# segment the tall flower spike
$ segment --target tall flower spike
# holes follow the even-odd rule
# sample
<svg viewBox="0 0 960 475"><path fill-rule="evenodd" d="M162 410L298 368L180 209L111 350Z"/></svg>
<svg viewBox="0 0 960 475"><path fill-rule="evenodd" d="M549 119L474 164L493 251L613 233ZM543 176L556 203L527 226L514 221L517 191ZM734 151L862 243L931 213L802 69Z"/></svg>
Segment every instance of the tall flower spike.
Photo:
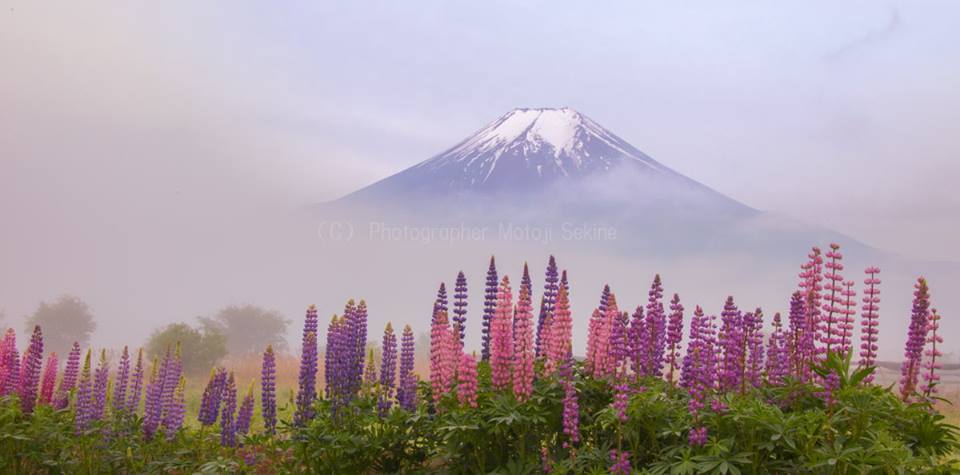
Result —
<svg viewBox="0 0 960 475"><path fill-rule="evenodd" d="M19 389L20 385L20 356L16 346L16 336L15 332L12 328L8 328L5 334L3 342L4 351L3 352L4 357L5 377L0 383L0 396L16 393Z"/></svg>
<svg viewBox="0 0 960 475"><path fill-rule="evenodd" d="M296 408L294 416L294 424L298 426L302 426L314 418L314 411L313 404L316 397L316 388L315 390L317 367L316 354L317 350L316 333L308 333L304 341L301 360L299 382L299 386L296 401Z"/></svg>
<svg viewBox="0 0 960 475"><path fill-rule="evenodd" d="M487 274L486 281L483 317L482 322L482 360L487 362L490 358L491 332L491 324L496 312L498 296L498 275L495 264L495 258L491 256L489 267Z"/></svg>
<svg viewBox="0 0 960 475"><path fill-rule="evenodd" d="M397 393L397 401L401 408L408 411L416 410L417 384L416 376L413 371L415 354L413 330L406 324L402 336L401 351L399 369L399 385Z"/></svg>
<svg viewBox="0 0 960 475"><path fill-rule="evenodd" d="M115 376L113 385L114 389L112 401L112 409L114 414L118 415L124 412L126 407L126 394L129 376L130 364L129 351L127 346L124 346Z"/></svg>
<svg viewBox="0 0 960 475"><path fill-rule="evenodd" d="M167 368L165 374L165 379L162 399L163 401L163 413L162 424L167 434L174 432L179 428L182 418L178 413L182 411L177 407L178 404L175 397L175 393L179 384L182 374L182 362L181 358L182 352L181 344L178 342L173 353L166 362ZM176 420L180 418L180 423Z"/></svg>
<svg viewBox="0 0 960 475"><path fill-rule="evenodd" d="M458 400L461 405L477 408L477 390L478 386L477 377L477 366L475 356L462 354L460 363L457 374L458 379L457 386L457 394Z"/></svg>
<svg viewBox="0 0 960 475"><path fill-rule="evenodd" d="M679 295L675 293L671 301L670 308L671 311L667 328L666 340L667 344L667 352L665 362L668 368L667 379L670 385L674 384L674 375L680 356L680 343L682 339L683 329L683 316L684 308L680 301Z"/></svg>
<svg viewBox="0 0 960 475"><path fill-rule="evenodd" d="M662 283L660 275L656 274L654 280L648 293L647 315L646 328L648 332L648 337L647 346L650 351L648 369L650 375L658 377L662 377L663 357L666 346L666 314L662 303L663 291Z"/></svg>
<svg viewBox="0 0 960 475"><path fill-rule="evenodd" d="M762 383L763 361L764 357L763 334L763 313L761 308L757 308L753 313L749 313L744 316L744 322L745 340L747 352L747 361L745 369L746 379L743 383L749 383L756 387L760 387Z"/></svg>
<svg viewBox="0 0 960 475"><path fill-rule="evenodd" d="M531 299L528 286L521 286L520 294L518 300L515 317L513 385L513 391L516 398L520 401L526 401L532 394L533 388L535 351L534 342Z"/></svg>
<svg viewBox="0 0 960 475"><path fill-rule="evenodd" d="M382 350L380 372L380 380L381 394L378 404L381 415L387 413L392 406L393 402L394 391L396 384L397 354L397 341L391 323L388 322L385 328L381 346Z"/></svg>
<svg viewBox="0 0 960 475"><path fill-rule="evenodd" d="M580 441L579 422L579 412L578 397L574 380L573 359L569 346L566 350L567 356L561 365L558 373L564 389L564 393L562 419L563 432L567 439L563 443L563 448L573 449Z"/></svg>
<svg viewBox="0 0 960 475"><path fill-rule="evenodd" d="M80 348L78 343L74 342L66 363L64 374L54 398L54 409L65 409L69 404L71 391L73 391L75 387L80 367Z"/></svg>
<svg viewBox="0 0 960 475"><path fill-rule="evenodd" d="M43 337L40 325L35 325L28 349L25 353L21 368L22 374L20 380L20 402L22 411L27 414L32 413L36 403L39 390L39 386L43 360Z"/></svg>
<svg viewBox="0 0 960 475"><path fill-rule="evenodd" d="M551 374L558 369L562 362L566 361L567 357L566 353L568 348L572 347L572 321L567 289L561 286L558 290L556 303L550 320L547 350L547 360L545 364L546 373Z"/></svg>
<svg viewBox="0 0 960 475"><path fill-rule="evenodd" d="M827 260L825 267L827 271L824 276L826 279L823 309L824 321L820 328L822 340L827 352L834 351L841 351L841 345L843 305L842 292L843 277L840 273L844 268L842 261L843 256L839 249L839 245L832 243L829 250L826 254Z"/></svg>
<svg viewBox="0 0 960 475"><path fill-rule="evenodd" d="M144 373L145 371L143 357L143 350L141 347L138 351L137 360L132 373L130 385L130 393L126 402L126 412L132 415L136 413L139 408L143 386Z"/></svg>
<svg viewBox="0 0 960 475"><path fill-rule="evenodd" d="M218 418L222 396L222 392L226 384L226 370L222 368L211 368L211 370L207 385L202 393L200 407L198 413L198 420L202 426L210 426L214 424Z"/></svg>
<svg viewBox="0 0 960 475"><path fill-rule="evenodd" d="M789 356L785 336L783 330L781 316L779 312L773 316L773 331L770 336L767 349L766 374L768 383L775 386L783 384L789 372Z"/></svg>
<svg viewBox="0 0 960 475"><path fill-rule="evenodd" d="M151 370L151 376L146 386L146 392L144 406L143 429L145 438L149 440L152 438L160 424L162 413L162 402L161 395L165 371L163 365L161 365L156 357L154 357Z"/></svg>
<svg viewBox="0 0 960 475"><path fill-rule="evenodd" d="M228 375L224 393L224 397L221 418L221 445L227 447L234 447L236 444L236 429L237 431L236 418L237 394L234 374L232 372ZM315 338L314 334L309 334Z"/></svg>
<svg viewBox="0 0 960 475"><path fill-rule="evenodd" d="M185 378L181 373L178 383L175 388L172 396L173 402L170 407L170 412L165 419L166 422L165 429L168 440L172 440L181 428L185 417L186 408L185 393Z"/></svg>
<svg viewBox="0 0 960 475"><path fill-rule="evenodd" d="M813 365L819 361L821 350L816 343L824 341L825 337L820 336L821 320L821 314L820 310L823 273L823 258L819 247L813 247L808 257L808 261L802 266L800 286L804 311L804 323L805 327L803 334L804 360L801 371L801 378L805 381L809 379ZM821 348L825 354L826 348Z"/></svg>
<svg viewBox="0 0 960 475"><path fill-rule="evenodd" d="M878 336L880 292L879 286L882 282L877 276L880 272L879 267L868 267L865 271L867 277L864 282L864 292L861 324L860 367L869 367L874 365L877 357L878 345L877 346ZM872 373L864 378L864 382L871 383L876 375Z"/></svg>
<svg viewBox="0 0 960 475"><path fill-rule="evenodd" d="M468 302L467 301L467 282L464 273L460 271L456 279L454 295L453 312L454 315L453 320L454 326L458 331L458 337L460 341L460 346L463 346L463 342L465 338L466 318Z"/></svg>
<svg viewBox="0 0 960 475"><path fill-rule="evenodd" d="M54 352L48 355L47 361L44 369L40 392L39 404L50 405L52 402L53 393L57 376L58 364L58 359L57 354Z"/></svg>
<svg viewBox="0 0 960 475"><path fill-rule="evenodd" d="M376 388L375 387L377 383L377 375L374 348L369 349L365 365L364 376L364 385L368 393L373 393Z"/></svg>
<svg viewBox="0 0 960 475"><path fill-rule="evenodd" d="M240 405L237 417L236 428L236 433L243 435L247 435L249 431L251 424L255 402L253 392L253 383L252 380Z"/></svg>
<svg viewBox="0 0 960 475"><path fill-rule="evenodd" d="M929 316L928 325L928 334L927 343L929 343L929 349L925 351L926 361L924 365L925 371L924 375L925 385L923 391L925 398L929 399L931 395L937 392L936 387L940 380L940 376L937 373L941 366L937 359L942 356L942 352L938 348L938 344L943 343L943 337L938 333L940 316L936 309L932 309Z"/></svg>
<svg viewBox="0 0 960 475"><path fill-rule="evenodd" d="M109 372L109 363L106 356L106 350L101 350L99 362L94 376L93 397L93 402L91 414L91 419L99 421L103 419L105 411L107 399Z"/></svg>
<svg viewBox="0 0 960 475"><path fill-rule="evenodd" d="M454 364L452 346L454 336L452 332L447 317L447 313L440 307L436 307L432 320L431 327L430 352L430 380L434 403L439 403L440 399L451 390L453 383L452 377L454 372L451 368Z"/></svg>
<svg viewBox="0 0 960 475"><path fill-rule="evenodd" d="M743 315L735 304L732 296L728 296L721 315L722 321L719 337L720 348L722 355L721 363L720 388L726 391L741 389L744 376L746 341L743 325Z"/></svg>
<svg viewBox="0 0 960 475"><path fill-rule="evenodd" d="M842 308L838 334L839 336L839 341L838 345L841 356L846 357L852 349L854 321L856 313L855 307L856 303L854 298L857 292L853 288L855 284L853 281L847 281L843 283L842 300Z"/></svg>
<svg viewBox="0 0 960 475"><path fill-rule="evenodd" d="M88 350L85 357L83 367L80 376L76 396L76 401L74 413L75 431L78 435L86 431L89 427L93 403L92 397L93 385L91 370L91 351Z"/></svg>
<svg viewBox="0 0 960 475"><path fill-rule="evenodd" d="M929 328L929 316L930 298L927 280L920 276L915 287L912 313L909 326L907 340L905 346L904 359L901 369L900 391L902 399L906 401L915 393L921 368L921 362Z"/></svg>
<svg viewBox="0 0 960 475"><path fill-rule="evenodd" d="M274 434L276 430L276 364L274 351L272 345L268 345L263 355L261 378L261 413L264 423L264 429L267 434Z"/></svg>
<svg viewBox="0 0 960 475"><path fill-rule="evenodd" d="M491 327L491 378L494 389L499 390L507 389L511 383L513 360L513 345L512 326L513 314L512 293L509 277L505 275L501 281L496 312Z"/></svg>
<svg viewBox="0 0 960 475"><path fill-rule="evenodd" d="M546 321L552 317L558 296L559 286L559 280L557 264L553 255L550 255L545 274L545 278L544 291L541 302L541 308L539 314L536 331L536 356L539 357L545 353L544 348L546 341L549 337L549 330L544 331L544 325Z"/></svg>

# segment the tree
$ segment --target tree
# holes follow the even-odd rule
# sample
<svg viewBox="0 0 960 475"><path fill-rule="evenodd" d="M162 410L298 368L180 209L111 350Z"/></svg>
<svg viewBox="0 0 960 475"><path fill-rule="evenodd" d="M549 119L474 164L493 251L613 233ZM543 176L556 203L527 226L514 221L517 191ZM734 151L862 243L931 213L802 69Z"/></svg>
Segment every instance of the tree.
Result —
<svg viewBox="0 0 960 475"><path fill-rule="evenodd" d="M208 371L227 354L226 337L215 328L205 326L201 329L193 327L185 323L173 323L160 328L154 331L147 342L146 349L147 355L151 358L163 358L168 348L173 350L178 342L181 344L181 355L183 367L186 372L194 374L201 374Z"/></svg>
<svg viewBox="0 0 960 475"><path fill-rule="evenodd" d="M239 355L254 353L259 354L263 352L268 345L272 345L275 351L282 352L286 350L287 342L285 338L287 327L290 321L277 311L268 310L254 305L232 305L222 309L213 317L200 317L201 326L225 335L227 348L230 354Z"/></svg>
<svg viewBox="0 0 960 475"><path fill-rule="evenodd" d="M27 318L25 327L27 332L32 331L34 326L39 325L43 331L46 349L50 352L56 352L63 355L67 354L75 341L82 346L86 345L96 327L93 315L88 305L76 296L64 295L52 303L42 302L34 313Z"/></svg>

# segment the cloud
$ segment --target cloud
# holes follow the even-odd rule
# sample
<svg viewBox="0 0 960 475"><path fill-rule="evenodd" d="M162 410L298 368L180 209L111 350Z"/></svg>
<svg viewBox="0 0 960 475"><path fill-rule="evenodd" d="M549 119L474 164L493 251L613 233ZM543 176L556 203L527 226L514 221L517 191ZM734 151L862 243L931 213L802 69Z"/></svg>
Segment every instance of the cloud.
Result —
<svg viewBox="0 0 960 475"><path fill-rule="evenodd" d="M823 56L824 61L828 63L841 62L855 55L860 51L870 46L887 40L895 34L900 28L902 23L900 14L898 9L891 7L889 16L887 21L882 27L868 31L854 40L846 43L836 48Z"/></svg>

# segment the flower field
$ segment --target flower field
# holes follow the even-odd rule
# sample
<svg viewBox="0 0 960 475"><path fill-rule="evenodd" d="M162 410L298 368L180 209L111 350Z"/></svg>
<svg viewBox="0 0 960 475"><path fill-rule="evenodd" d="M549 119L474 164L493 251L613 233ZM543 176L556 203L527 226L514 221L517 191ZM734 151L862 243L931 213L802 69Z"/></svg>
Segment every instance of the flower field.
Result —
<svg viewBox="0 0 960 475"><path fill-rule="evenodd" d="M718 314L664 293L660 275L653 278L646 301L629 308L606 286L591 315L572 316L567 275L551 257L541 286L535 287L526 265L518 281L499 273L492 258L484 284L484 308L467 312L468 281L460 272L450 295L442 284L434 300L432 315L378 331L369 328L366 302L352 300L328 322L320 322L315 306L307 309L298 357L277 354L268 346L259 358L227 360L201 378L184 374L179 346L148 362L142 350L124 348L115 354L74 346L66 356L45 353L41 327L20 343L13 329L7 330L0 345L0 472L5 473L615 473L733 473L956 473L957 431L939 411L946 405L938 396L942 337L927 280L917 278L912 309L882 309L880 268L846 273L839 245L824 252L814 247L801 266L795 293L784 298L785 313L739 308L734 297L727 298ZM903 334L904 354L897 382L877 379L877 334L882 331ZM585 354L573 355L573 320L583 318L588 329ZM414 329L429 330L429 359L417 360ZM885 313L910 314L909 326L897 329L883 323ZM464 349L466 332L480 331L482 344L476 352Z"/></svg>

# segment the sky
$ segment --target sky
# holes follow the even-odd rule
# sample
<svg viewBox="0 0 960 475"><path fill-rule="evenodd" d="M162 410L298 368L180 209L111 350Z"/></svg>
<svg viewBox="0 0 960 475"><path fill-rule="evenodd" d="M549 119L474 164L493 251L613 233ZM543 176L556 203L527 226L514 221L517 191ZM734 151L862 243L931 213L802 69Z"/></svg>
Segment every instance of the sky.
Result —
<svg viewBox="0 0 960 475"><path fill-rule="evenodd" d="M161 259L165 252L229 253L231 235L269 235L259 217L341 196L437 154L512 108L568 106L579 110L667 166L751 206L846 233L876 247L917 259L960 262L960 196L953 188L960 175L960 4L948 1L506 2L327 2L40 2L0 0L0 281L7 318L25 313L40 300L81 286L87 268L102 267L118 272ZM130 280L124 290L131 302L147 293ZM192 272L169 265L166 276Z"/></svg>

